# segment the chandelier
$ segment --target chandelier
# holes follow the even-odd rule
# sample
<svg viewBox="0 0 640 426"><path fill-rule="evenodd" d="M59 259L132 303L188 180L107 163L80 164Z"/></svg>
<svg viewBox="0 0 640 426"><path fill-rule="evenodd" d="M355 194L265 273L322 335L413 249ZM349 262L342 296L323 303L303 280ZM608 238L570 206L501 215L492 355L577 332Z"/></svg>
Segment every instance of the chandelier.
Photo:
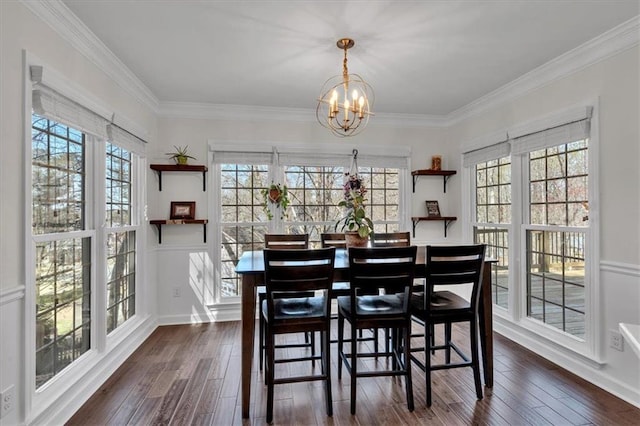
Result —
<svg viewBox="0 0 640 426"><path fill-rule="evenodd" d="M354 136L365 128L372 113L371 110L374 100L373 88L358 74L349 74L347 66L347 50L354 46L354 40L347 38L343 38L337 41L337 47L344 50L343 69L342 75L336 75L328 79L323 85L316 109L316 117L320 124L329 129L336 135L341 137Z"/></svg>

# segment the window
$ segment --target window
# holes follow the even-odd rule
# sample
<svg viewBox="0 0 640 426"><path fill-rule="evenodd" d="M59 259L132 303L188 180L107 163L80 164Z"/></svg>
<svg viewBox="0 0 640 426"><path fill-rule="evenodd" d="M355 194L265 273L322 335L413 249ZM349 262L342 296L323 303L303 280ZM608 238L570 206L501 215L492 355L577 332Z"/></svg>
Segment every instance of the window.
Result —
<svg viewBox="0 0 640 426"><path fill-rule="evenodd" d="M262 208L262 201L260 190L266 188L269 182L269 166L265 164L255 164L225 163L220 165L220 176L221 224L219 230L221 240L220 261L220 296L223 298L240 295L240 278L235 272L235 266L240 256L243 251L261 248L264 240L264 235L267 231L267 217Z"/></svg>
<svg viewBox="0 0 640 426"><path fill-rule="evenodd" d="M86 183L85 168L86 150L85 135L79 131L33 113L32 120L32 232L35 244L36 332L35 352L36 364L36 388L40 387L90 348L91 318L91 273L92 263L91 240L94 234L85 232L86 216Z"/></svg>
<svg viewBox="0 0 640 426"><path fill-rule="evenodd" d="M136 274L136 230L132 228L132 153L112 143L106 143L106 223L108 229L106 235L107 257L106 261L107 269L106 273L107 287L107 333L111 332L135 314Z"/></svg>
<svg viewBox="0 0 640 426"><path fill-rule="evenodd" d="M524 327L589 356L597 355L597 305L588 301L597 299L597 284L590 279L590 271L597 262L594 250L590 246L594 225L589 213L590 197L594 196L592 177L589 172L596 165L590 161L590 108L577 108L566 113L576 117L559 124L560 118L551 118L552 125L541 131L525 132L509 141L465 154L464 163L471 171L472 204L471 219L475 241L487 244L489 257L499 260L493 271L493 299L496 306L508 308L500 314ZM509 258L521 261L518 269L509 267ZM512 196L517 202L512 204Z"/></svg>
<svg viewBox="0 0 640 426"><path fill-rule="evenodd" d="M319 247L321 232L333 232L335 223L344 213L337 205L343 198L344 173L350 157L344 155L315 159L313 153L273 156L269 153L214 152L214 161L217 165L221 206L220 212L221 218L217 231L220 240L219 265L220 277L217 300L222 301L240 295L240 277L235 274L235 266L243 251L263 249L264 234L268 232L294 233L309 233L311 247ZM400 214L401 198L401 172L407 169L364 166L357 171L365 180L368 190L367 210L378 232L399 230L404 221ZM291 204L285 217L274 216L270 221L263 209L261 191L269 186L272 182L283 183L287 186Z"/></svg>
<svg viewBox="0 0 640 426"><path fill-rule="evenodd" d="M528 153L529 187L529 225L526 232L527 260L527 315L579 338L585 338L585 248L588 225L588 141L584 139Z"/></svg>
<svg viewBox="0 0 640 426"><path fill-rule="evenodd" d="M511 198L512 186L510 147L507 142L502 142L483 149L472 151L464 154L464 165L472 169L472 198L471 203L473 215L472 220L474 242L486 244L486 256L498 261L492 265L492 298L495 305L505 309L509 309L509 284L510 280L509 257L509 241L512 225L512 202Z"/></svg>

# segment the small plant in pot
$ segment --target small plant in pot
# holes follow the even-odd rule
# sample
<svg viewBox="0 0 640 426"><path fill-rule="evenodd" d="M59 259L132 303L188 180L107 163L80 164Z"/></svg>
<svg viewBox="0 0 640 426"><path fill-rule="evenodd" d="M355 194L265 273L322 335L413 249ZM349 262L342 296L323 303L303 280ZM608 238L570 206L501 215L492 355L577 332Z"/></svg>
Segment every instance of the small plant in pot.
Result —
<svg viewBox="0 0 640 426"><path fill-rule="evenodd" d="M260 190L263 197L263 202L262 206L269 220L273 219L273 213L272 208L279 210L281 211L280 219L287 216L287 209L290 204L290 200L288 194L288 189L286 185L271 183L270 187Z"/></svg>
<svg viewBox="0 0 640 426"><path fill-rule="evenodd" d="M188 163L188 159L196 159L196 158L188 154L188 146L185 145L184 147L178 146L174 146L175 152L170 153L166 153L169 157L173 159L178 165L185 165Z"/></svg>
<svg viewBox="0 0 640 426"><path fill-rule="evenodd" d="M345 232L345 236L348 246L366 246L368 238L373 232L373 222L366 214L364 203L366 200L365 196L367 191L361 179L357 175L351 175L347 173L348 178L344 185L344 199L338 203L338 206L347 208L347 212L345 216L337 221L335 225L336 230L340 229Z"/></svg>

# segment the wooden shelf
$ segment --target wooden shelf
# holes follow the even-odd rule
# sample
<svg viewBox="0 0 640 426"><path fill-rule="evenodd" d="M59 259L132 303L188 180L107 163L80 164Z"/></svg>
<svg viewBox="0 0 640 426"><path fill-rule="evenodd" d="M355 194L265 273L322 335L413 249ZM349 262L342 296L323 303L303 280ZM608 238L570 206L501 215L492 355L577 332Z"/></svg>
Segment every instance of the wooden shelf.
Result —
<svg viewBox="0 0 640 426"><path fill-rule="evenodd" d="M150 168L155 171L158 175L159 181L159 191L162 191L162 172L201 172L203 176L203 191L206 191L206 173L209 169L203 165L188 165L166 164L150 164Z"/></svg>
<svg viewBox="0 0 640 426"><path fill-rule="evenodd" d="M197 224L203 224L204 236L203 234L204 243L206 243L206 231L208 220L206 219L177 219L175 220L150 220L150 224L156 226L158 230L158 241L160 245L162 242L162 225L174 225Z"/></svg>
<svg viewBox="0 0 640 426"><path fill-rule="evenodd" d="M444 184L444 193L446 193L446 185L449 178L458 172L454 170L439 170L423 169L421 170L415 170L411 172L413 179L413 191L415 194L415 188L417 180L419 176L442 176Z"/></svg>
<svg viewBox="0 0 640 426"><path fill-rule="evenodd" d="M444 237L447 238L447 229L450 224L458 218L454 216L440 216L438 217L413 217L411 218L413 226L413 236L415 239L415 234L416 226L419 222L424 221L442 221L444 225Z"/></svg>

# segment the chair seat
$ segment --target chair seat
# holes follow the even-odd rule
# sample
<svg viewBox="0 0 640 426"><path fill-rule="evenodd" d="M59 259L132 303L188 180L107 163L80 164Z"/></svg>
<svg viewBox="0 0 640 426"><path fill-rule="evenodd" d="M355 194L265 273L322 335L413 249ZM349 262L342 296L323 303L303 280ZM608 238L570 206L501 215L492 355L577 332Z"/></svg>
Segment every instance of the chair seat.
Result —
<svg viewBox="0 0 640 426"><path fill-rule="evenodd" d="M473 312L470 303L465 299L449 291L438 291L433 294L430 307L431 309L431 316L436 317L440 315L449 315L452 313L458 313L463 314L468 313L470 316ZM418 293L413 293L411 298L412 312L413 315L420 318L424 318L424 295L423 291Z"/></svg>
<svg viewBox="0 0 640 426"><path fill-rule="evenodd" d="M324 297L304 297L300 298L278 299L274 301L274 321L286 321L301 320L307 322L311 319L324 317ZM262 306L263 315L266 321L268 321L267 302L265 299Z"/></svg>
<svg viewBox="0 0 640 426"><path fill-rule="evenodd" d="M391 317L403 315L403 296L399 294L390 294L388 295L357 296L356 301L356 314L362 316L374 316L379 319L382 315ZM338 299L338 306L345 316L349 316L352 309L350 296L340 296Z"/></svg>

